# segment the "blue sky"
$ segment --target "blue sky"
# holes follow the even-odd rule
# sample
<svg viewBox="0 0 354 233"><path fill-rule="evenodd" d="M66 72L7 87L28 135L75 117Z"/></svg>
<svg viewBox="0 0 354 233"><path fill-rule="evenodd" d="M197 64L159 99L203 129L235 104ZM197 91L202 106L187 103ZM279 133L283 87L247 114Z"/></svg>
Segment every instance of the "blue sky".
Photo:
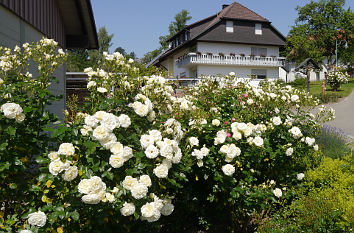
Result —
<svg viewBox="0 0 354 233"><path fill-rule="evenodd" d="M134 51L141 58L145 53L153 50L159 47L159 36L168 34L168 27L170 22L174 20L174 16L183 9L189 10L192 19L187 23L189 24L212 15L221 10L222 4L230 4L235 1L226 0L149 0L91 0L97 28L105 26L109 33L114 33L112 50L118 47L122 47L128 52ZM303 6L311 0L239 0L238 2L271 21L274 26L282 33L286 36L294 23L297 13L295 9L297 5ZM347 0L346 7L354 8L354 0Z"/></svg>

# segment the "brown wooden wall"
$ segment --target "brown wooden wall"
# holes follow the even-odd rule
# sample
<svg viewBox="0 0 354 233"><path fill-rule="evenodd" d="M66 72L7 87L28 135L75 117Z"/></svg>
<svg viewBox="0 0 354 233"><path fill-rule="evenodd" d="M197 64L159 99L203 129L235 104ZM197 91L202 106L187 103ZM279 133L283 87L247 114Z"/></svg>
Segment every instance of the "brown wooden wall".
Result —
<svg viewBox="0 0 354 233"><path fill-rule="evenodd" d="M65 32L63 23L61 18L59 9L57 5L56 0L0 0L0 4L7 8L15 14L31 25L44 34L49 38L51 38L58 42L61 47L65 48Z"/></svg>

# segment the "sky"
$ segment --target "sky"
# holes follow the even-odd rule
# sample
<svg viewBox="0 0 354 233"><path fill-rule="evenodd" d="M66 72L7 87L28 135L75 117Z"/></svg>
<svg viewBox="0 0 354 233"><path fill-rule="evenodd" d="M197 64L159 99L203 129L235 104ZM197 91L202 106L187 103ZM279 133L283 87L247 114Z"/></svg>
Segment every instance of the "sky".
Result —
<svg viewBox="0 0 354 233"><path fill-rule="evenodd" d="M186 23L190 24L214 14L221 10L223 4L230 4L235 1L229 0L133 0L91 0L93 10L97 29L97 32L100 27L105 26L109 34L114 34L112 41L113 44L109 52L113 52L115 48L120 47L124 48L127 53L134 51L140 59L146 53L159 47L159 36L168 34L168 25L174 20L174 16L183 9L189 11L192 19ZM303 6L311 1L309 0L238 0L238 2L266 18L286 37L297 16L296 6ZM347 0L346 7L350 7L354 9L354 0Z"/></svg>

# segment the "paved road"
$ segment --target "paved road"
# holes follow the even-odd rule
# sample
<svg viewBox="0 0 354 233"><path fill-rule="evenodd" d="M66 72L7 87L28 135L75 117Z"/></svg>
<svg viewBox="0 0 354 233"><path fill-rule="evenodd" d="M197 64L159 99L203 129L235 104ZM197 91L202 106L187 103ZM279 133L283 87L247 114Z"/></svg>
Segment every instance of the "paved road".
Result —
<svg viewBox="0 0 354 233"><path fill-rule="evenodd" d="M351 138L354 139L354 90L349 96L337 103L329 104L328 104L324 106L331 107L336 111L335 113L336 119L332 121L328 122L325 123L325 125L333 126L340 129Z"/></svg>

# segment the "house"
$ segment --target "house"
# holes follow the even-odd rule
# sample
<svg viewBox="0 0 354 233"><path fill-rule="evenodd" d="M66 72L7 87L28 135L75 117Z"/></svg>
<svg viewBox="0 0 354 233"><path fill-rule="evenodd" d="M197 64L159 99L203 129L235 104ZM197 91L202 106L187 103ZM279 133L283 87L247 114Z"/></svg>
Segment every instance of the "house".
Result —
<svg viewBox="0 0 354 233"><path fill-rule="evenodd" d="M237 77L248 78L252 77L259 80L266 78L271 79L275 79L279 78L279 68L283 66L285 58L279 56L279 49L285 45L286 38L272 25L270 21L237 2L235 2L230 5L223 5L221 11L216 14L189 25L168 40L170 44L169 48L162 54L153 60L150 65L154 65L165 69L178 80L197 78L203 75L217 76L218 75L225 75L234 72Z"/></svg>
<svg viewBox="0 0 354 233"><path fill-rule="evenodd" d="M93 49L98 48L98 40L94 18L90 0L0 0L0 46L13 48L17 45L21 45L26 42L38 41L43 37L47 37L53 39L58 42L59 46L64 49L73 48L82 48ZM59 84L53 84L50 88L54 94L64 94L63 100L47 107L50 111L56 114L60 117L63 117L63 111L65 107L65 74L66 68L63 66L56 70L54 74L59 80ZM33 67L30 71L36 76L37 68Z"/></svg>
<svg viewBox="0 0 354 233"><path fill-rule="evenodd" d="M291 82L295 80L297 78L302 78L307 79L307 75L306 70L302 69L298 69L296 62L290 62L286 61L284 67L280 68L279 79L280 79L286 82ZM327 71L327 69L324 65L320 65L319 69L314 69L310 71L310 81L316 81L325 80Z"/></svg>

